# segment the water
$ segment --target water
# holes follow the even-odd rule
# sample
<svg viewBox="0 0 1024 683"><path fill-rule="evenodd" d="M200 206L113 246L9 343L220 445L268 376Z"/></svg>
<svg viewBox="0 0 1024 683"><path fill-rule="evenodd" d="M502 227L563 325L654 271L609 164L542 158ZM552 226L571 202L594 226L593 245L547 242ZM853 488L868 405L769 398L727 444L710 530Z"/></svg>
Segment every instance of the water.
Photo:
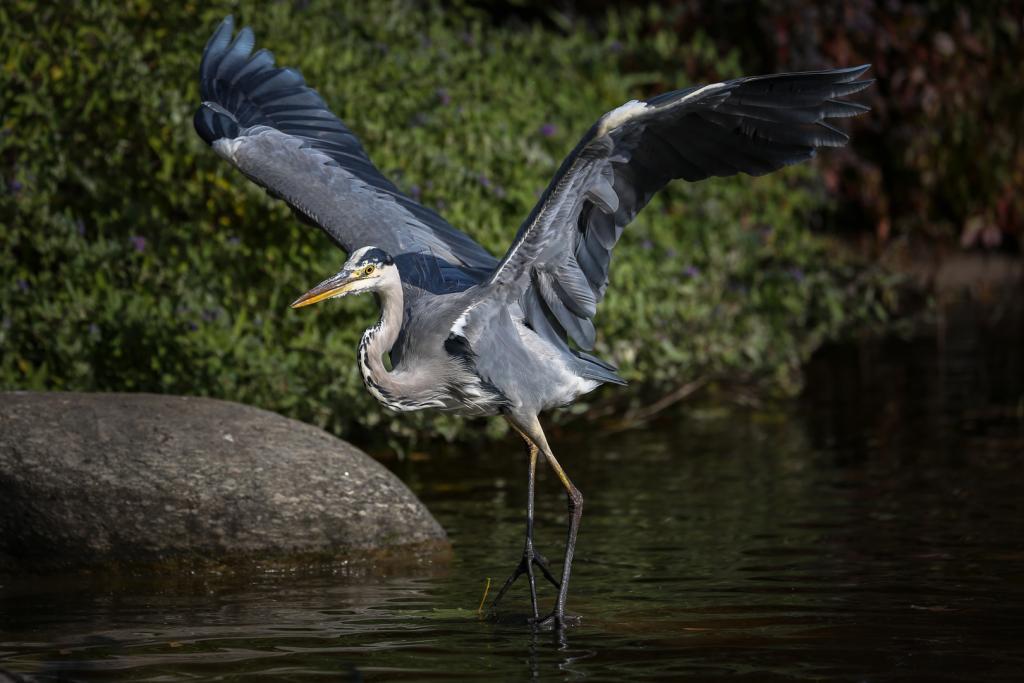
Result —
<svg viewBox="0 0 1024 683"><path fill-rule="evenodd" d="M780 409L725 410L691 405L643 430L587 437L587 429L548 435L587 500L568 608L584 620L560 637L524 626L529 597L522 582L507 597L499 620L480 620L475 613L488 576L500 583L515 564L521 545L526 460L516 444L477 453L441 453L393 465L442 521L455 547L452 559L390 568L385 576L358 570L226 578L180 577L174 581L108 577L8 581L0 591L0 668L49 680L452 680L588 679L597 681L744 678L752 680L948 681L1021 680L1024 670L1024 360L1019 329L1010 337L970 328L944 340L841 348L819 354L808 370L808 388L800 402ZM552 558L559 556L565 505L553 475L540 469L538 547ZM554 591L544 585L541 595L550 603Z"/></svg>

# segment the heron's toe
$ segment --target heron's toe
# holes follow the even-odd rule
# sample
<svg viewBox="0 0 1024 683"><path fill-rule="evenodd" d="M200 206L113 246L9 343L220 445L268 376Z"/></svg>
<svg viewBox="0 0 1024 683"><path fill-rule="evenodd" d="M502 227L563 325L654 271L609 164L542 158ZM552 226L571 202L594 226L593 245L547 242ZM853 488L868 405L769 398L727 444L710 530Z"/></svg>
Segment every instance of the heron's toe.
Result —
<svg viewBox="0 0 1024 683"><path fill-rule="evenodd" d="M548 562L546 558L538 552L534 551L532 559L533 564L540 568L544 576L556 589L560 588L560 581L556 578L551 570Z"/></svg>
<svg viewBox="0 0 1024 683"><path fill-rule="evenodd" d="M561 630L567 627L574 627L579 625L583 621L579 615L574 615L560 614L553 612L539 621L531 619L529 622L538 628L546 630Z"/></svg>

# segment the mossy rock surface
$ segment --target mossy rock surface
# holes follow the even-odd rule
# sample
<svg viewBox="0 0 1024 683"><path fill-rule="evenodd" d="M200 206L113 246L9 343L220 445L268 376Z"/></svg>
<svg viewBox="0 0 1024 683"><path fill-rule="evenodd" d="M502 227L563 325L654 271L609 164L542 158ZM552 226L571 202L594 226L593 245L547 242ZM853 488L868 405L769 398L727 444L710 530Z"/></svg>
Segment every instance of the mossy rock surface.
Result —
<svg viewBox="0 0 1024 683"><path fill-rule="evenodd" d="M317 428L261 409L219 400L146 394L7 392L0 395L0 571L46 570L116 563L270 561L301 557L334 562L367 555L367 551L447 545L445 532L414 494L386 468L354 447Z"/></svg>

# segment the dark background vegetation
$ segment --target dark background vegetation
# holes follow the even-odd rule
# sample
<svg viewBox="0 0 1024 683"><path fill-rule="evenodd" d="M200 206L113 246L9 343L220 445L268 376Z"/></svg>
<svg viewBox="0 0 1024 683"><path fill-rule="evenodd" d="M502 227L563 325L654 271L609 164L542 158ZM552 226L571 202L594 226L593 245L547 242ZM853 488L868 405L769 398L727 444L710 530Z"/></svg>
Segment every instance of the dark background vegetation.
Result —
<svg viewBox="0 0 1024 683"><path fill-rule="evenodd" d="M901 236L948 246L979 246L1019 254L1024 216L1024 145L1024 78L1019 67L1024 61L1024 2L951 2L943 0L844 0L823 3L806 0L681 0L659 3L660 10L649 14L648 31L669 29L685 41L707 38L723 53L734 52L744 73L817 69L825 65L870 64L878 85L869 98L874 114L857 122L853 152L822 168L830 192L841 201L841 212L832 216L834 226L864 239L861 243L877 251ZM568 19L601 20L610 5L619 9L638 6L636 2L583 1L563 4L556 26ZM523 1L500 4L507 16L519 19L552 17L547 3ZM714 79L716 74L689 62L684 68L701 79Z"/></svg>
<svg viewBox="0 0 1024 683"><path fill-rule="evenodd" d="M756 180L745 177L671 186L632 224L615 256L610 294L599 315L599 353L620 365L632 388L603 392L556 419L615 419L645 413L697 385L749 387L761 393L792 393L800 387L800 366L824 340L884 330L933 284L915 265L975 251L1019 265L1024 202L1022 4L846 0L824 6L802 1L623 3L550 3L282 2L137 2L5 3L0 12L0 388L205 394L255 404L361 439L372 429L401 445L427 430L470 441L502 427L500 421L465 423L442 416L414 415L390 420L363 390L353 359L357 339L376 313L370 300L292 312L287 302L337 268L343 257L319 232L303 225L205 147L192 130L191 117L198 100L196 72L203 45L222 15L233 12L283 64L297 67L362 139L377 165L407 191L500 255L564 155L598 115L624 101L697 82L757 73L871 63L878 82L863 98L874 111L851 122L852 147L822 154L817 162Z"/></svg>

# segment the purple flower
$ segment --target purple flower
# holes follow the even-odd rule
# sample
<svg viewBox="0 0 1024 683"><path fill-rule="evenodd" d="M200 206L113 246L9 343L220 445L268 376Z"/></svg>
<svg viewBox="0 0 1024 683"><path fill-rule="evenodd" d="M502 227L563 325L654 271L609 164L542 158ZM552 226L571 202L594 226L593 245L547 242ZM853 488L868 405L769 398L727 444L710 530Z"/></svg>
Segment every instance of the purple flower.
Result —
<svg viewBox="0 0 1024 683"><path fill-rule="evenodd" d="M462 42L468 46L472 46L475 41L474 37L471 33L467 32L463 32L461 35Z"/></svg>
<svg viewBox="0 0 1024 683"><path fill-rule="evenodd" d="M417 185L412 185L409 192L410 196L415 200L419 201L421 194L421 188Z"/></svg>
<svg viewBox="0 0 1024 683"><path fill-rule="evenodd" d="M6 330L10 329L11 325L12 325L10 317L5 316L1 322L0 320L0 329Z"/></svg>
<svg viewBox="0 0 1024 683"><path fill-rule="evenodd" d="M100 330L99 326L95 323L90 323L88 330L90 336L97 339L100 335Z"/></svg>
<svg viewBox="0 0 1024 683"><path fill-rule="evenodd" d="M80 218L75 221L76 232L80 236L84 236L86 232L86 228L83 220Z"/></svg>
<svg viewBox="0 0 1024 683"><path fill-rule="evenodd" d="M499 198L506 198L507 193L504 187L500 185L496 185L493 189L493 194Z"/></svg>
<svg viewBox="0 0 1024 683"><path fill-rule="evenodd" d="M436 209L439 211L444 211L446 207L446 204L443 199L438 199L435 203Z"/></svg>
<svg viewBox="0 0 1024 683"><path fill-rule="evenodd" d="M215 309L205 309L202 313L202 317L204 321L209 322L214 322L219 316L219 311Z"/></svg>
<svg viewBox="0 0 1024 683"><path fill-rule="evenodd" d="M478 181L483 187L487 188L491 187L491 182L489 178L484 174L478 174Z"/></svg>
<svg viewBox="0 0 1024 683"><path fill-rule="evenodd" d="M23 293L27 293L30 289L30 285L26 280L22 279L18 279L16 282L17 288Z"/></svg>
<svg viewBox="0 0 1024 683"><path fill-rule="evenodd" d="M683 274L691 278L696 278L701 274L701 270L697 267L693 265L687 265L683 270Z"/></svg>
<svg viewBox="0 0 1024 683"><path fill-rule="evenodd" d="M129 240L131 244L135 251L141 253L145 251L147 245L147 241L145 237L137 235L129 237Z"/></svg>
<svg viewBox="0 0 1024 683"><path fill-rule="evenodd" d="M416 127L425 126L429 121L429 116L424 112L418 112L414 114L411 120L411 126Z"/></svg>
<svg viewBox="0 0 1024 683"><path fill-rule="evenodd" d="M678 254L677 250L670 247L665 250L665 254L668 259L675 259Z"/></svg>
<svg viewBox="0 0 1024 683"><path fill-rule="evenodd" d="M792 279L798 282L802 282L805 278L805 274L803 270L798 267L793 267L788 270L788 273Z"/></svg>
<svg viewBox="0 0 1024 683"><path fill-rule="evenodd" d="M189 322L187 326L188 330L193 332L199 330L198 325L194 322Z"/></svg>
<svg viewBox="0 0 1024 683"><path fill-rule="evenodd" d="M549 122L543 124L539 129L540 134L544 137L549 138L554 136L557 132L557 128L555 124Z"/></svg>
<svg viewBox="0 0 1024 683"><path fill-rule="evenodd" d="M23 188L23 184L16 180L11 180L8 184L9 191L13 194L19 193Z"/></svg>
<svg viewBox="0 0 1024 683"><path fill-rule="evenodd" d="M437 96L439 101L442 106L446 106L450 104L451 98L447 90L442 88L436 91Z"/></svg>
<svg viewBox="0 0 1024 683"><path fill-rule="evenodd" d="M622 43L617 40L609 44L609 50L614 53L621 52L622 48Z"/></svg>
<svg viewBox="0 0 1024 683"><path fill-rule="evenodd" d="M651 250L653 247L653 242L649 239L644 239L641 243L641 248L645 250Z"/></svg>
<svg viewBox="0 0 1024 683"><path fill-rule="evenodd" d="M1002 234L998 227L994 225L988 225L981 231L981 242L986 248L993 249L999 246L1002 241Z"/></svg>
<svg viewBox="0 0 1024 683"><path fill-rule="evenodd" d="M240 238L236 236L230 236L226 242L231 246L239 246L241 242Z"/></svg>

